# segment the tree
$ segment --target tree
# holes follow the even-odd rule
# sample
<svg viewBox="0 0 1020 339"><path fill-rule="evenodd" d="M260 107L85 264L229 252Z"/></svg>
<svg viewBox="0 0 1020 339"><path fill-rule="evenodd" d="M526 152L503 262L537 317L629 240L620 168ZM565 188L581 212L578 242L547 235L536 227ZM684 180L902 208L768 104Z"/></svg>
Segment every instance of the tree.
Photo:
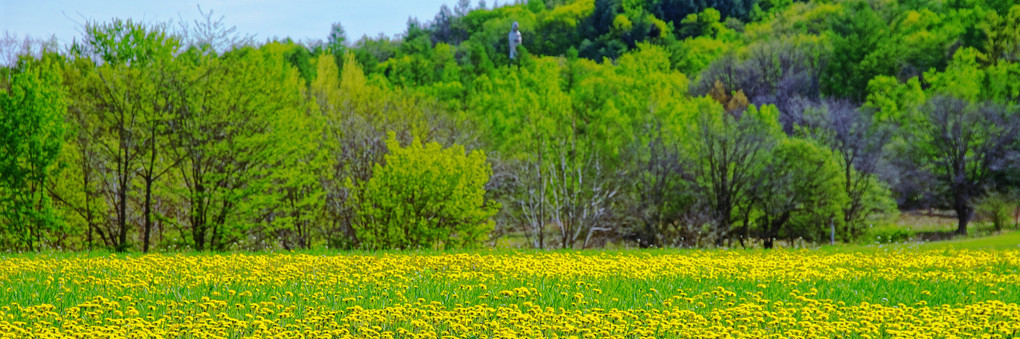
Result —
<svg viewBox="0 0 1020 339"><path fill-rule="evenodd" d="M621 10L620 1L616 0L596 0L594 3L594 8L590 15L584 19L584 23L578 26L579 38L584 40L578 46L579 53L584 57L599 61L605 57L615 58L622 54L626 48L626 45L610 36L610 32L613 26L613 22L620 13Z"/></svg>
<svg viewBox="0 0 1020 339"><path fill-rule="evenodd" d="M710 7L698 14L692 13L685 16L683 20L676 23L679 28L679 32L678 37L683 38L699 36L715 37L722 29L721 19L722 19L720 12L714 8Z"/></svg>
<svg viewBox="0 0 1020 339"><path fill-rule="evenodd" d="M950 96L935 95L923 107L925 120L915 143L924 160L929 161L930 167L946 191L949 204L956 212L958 221L957 234L966 234L968 224L974 212L974 203L985 191L994 172L1002 169L1017 167L1014 146L1020 136L1020 129L1014 108L990 103L972 103Z"/></svg>
<svg viewBox="0 0 1020 339"><path fill-rule="evenodd" d="M167 87L159 82L165 79L167 74L159 69L170 62L179 45L178 40L167 33L162 26L150 27L130 21L116 20L108 24L86 23L86 48L91 55L104 62L94 67L90 76L90 93L96 101L92 106L96 111L101 129L113 131L113 137L100 139L103 152L114 164L112 185L109 190L113 192L117 215L116 237L113 244L118 251L128 250L129 214L128 203L139 164L145 167L145 230L151 230L151 197L153 182L158 179L157 170L157 144L162 132L162 120L169 106L166 93L158 93ZM143 157L148 152L150 156L146 162Z"/></svg>
<svg viewBox="0 0 1020 339"><path fill-rule="evenodd" d="M982 30L986 38L983 48L984 52L981 57L986 62L992 64L998 64L1001 62L1015 62L1020 60L1020 5L1013 5L1004 18L994 11L989 11L986 20L982 24Z"/></svg>
<svg viewBox="0 0 1020 339"><path fill-rule="evenodd" d="M1017 208L1015 191L1006 193L992 192L983 197L975 203L975 209L985 217L990 220L995 231L1002 231L1010 219Z"/></svg>
<svg viewBox="0 0 1020 339"><path fill-rule="evenodd" d="M752 10L760 1L734 0L700 1L684 0L657 0L650 2L647 9L666 22L672 22L675 26L679 26L680 22L690 14L693 14L709 8L714 8L720 10L722 18L734 17L746 22L750 17Z"/></svg>
<svg viewBox="0 0 1020 339"><path fill-rule="evenodd" d="M142 169L139 174L144 183L144 189L143 216L144 220L143 235L143 252L149 252L153 225L152 214L154 183L175 168L180 161L180 157L171 157L172 153L167 150L170 145L168 123L172 117L172 108L177 98L173 97L175 93L170 87L175 86L186 86L189 79L181 78L175 62L170 58L159 59L145 71L148 84L155 85L156 89L152 93L150 107L145 109L141 117L143 141L141 147L145 153L141 161ZM171 82L176 82L173 86Z"/></svg>
<svg viewBox="0 0 1020 339"><path fill-rule="evenodd" d="M8 68L8 71L16 68L20 59L25 57L32 58L40 58L46 53L55 54L58 47L55 35L48 40L40 39L36 39L29 36L20 37L13 32L5 30L0 37L0 67Z"/></svg>
<svg viewBox="0 0 1020 339"><path fill-rule="evenodd" d="M343 27L339 22L334 22L331 26L327 42L327 51L331 54L338 58L344 55L348 40L345 29Z"/></svg>
<svg viewBox="0 0 1020 339"><path fill-rule="evenodd" d="M594 74L582 67L586 62L576 60L571 78L577 83L573 90L577 111L592 111L592 114L579 114L578 121L590 121L586 124L579 124L589 137L599 141L592 147L609 156L604 157L605 170L610 173L617 173L609 183L618 190L617 197L611 201L607 212L608 222L599 227L608 226L641 246L682 246L694 244L698 238L694 229L701 226L704 213L697 207L693 182L693 158L687 153L690 136L687 125L694 121L702 108L714 105L711 98L689 98L687 77L670 68L669 54L663 49L651 44L640 43L637 49L621 57L608 74Z"/></svg>
<svg viewBox="0 0 1020 339"><path fill-rule="evenodd" d="M91 60L75 52L72 60L62 64L61 72L67 95L67 115L66 124L67 130L65 144L61 153L61 162L67 165L62 167L50 191L50 195L62 206L62 210L70 212L64 215L65 221L73 225L76 221L72 216L76 216L81 219L82 226L86 228L84 243L78 248L93 250L97 234L102 244L109 246L111 241L103 226L109 219L104 217L109 206L103 200L103 186L100 181L103 170L103 159L100 141L103 132L93 105L97 102L90 93L93 87L89 79L92 74L94 65Z"/></svg>
<svg viewBox="0 0 1020 339"><path fill-rule="evenodd" d="M457 18L452 10L446 5L446 4L442 4L433 21L429 23L428 28L431 32L432 43L445 42L449 43L453 42L454 37L453 26L453 22ZM408 41L413 40L414 37L411 31L409 30L407 38Z"/></svg>
<svg viewBox="0 0 1020 339"><path fill-rule="evenodd" d="M390 133L387 143L390 154L386 155L384 164L376 164L372 178L363 184L356 198L359 209L355 229L359 246L366 249L455 248L477 246L494 227L491 218L499 208L497 204L486 200L484 187L491 174L491 167L487 164L483 152L476 151L466 154L464 148L456 145L445 149L434 141L423 145L417 138L404 148L400 146L394 133Z"/></svg>
<svg viewBox="0 0 1020 339"><path fill-rule="evenodd" d="M320 59L316 63L318 77L311 83L311 94L314 98L325 125L323 147L318 150L324 152L331 169L323 180L325 191L325 207L327 218L331 223L328 242L331 247L354 247L356 236L353 228L358 207L352 199L358 194L356 190L373 176L373 168L376 163L382 163L387 152L386 139L387 131L394 131L401 140L407 141L416 136L426 140L431 140L430 124L421 103L403 91L380 87L370 83L352 52L345 56L344 66L337 79L337 69Z"/></svg>
<svg viewBox="0 0 1020 339"><path fill-rule="evenodd" d="M716 245L721 245L733 235L731 225L736 221L743 221L740 233L746 236L749 231L750 223L749 219L754 183L760 180L761 168L767 158L777 136L781 131L778 125L778 113L773 106L763 106L760 110L751 105L744 113L722 113L717 107L704 109L698 119L695 143L692 154L698 163L694 171L699 188L703 193L714 222L714 228L711 233Z"/></svg>
<svg viewBox="0 0 1020 339"><path fill-rule="evenodd" d="M843 190L840 170L833 155L830 150L809 140L783 137L777 142L764 164L759 181L753 184L753 204L761 211L757 222L765 248L773 248L775 240L780 237L793 238L800 237L810 240L818 240L824 232L824 225L842 221L843 206L847 203L847 197Z"/></svg>
<svg viewBox="0 0 1020 339"><path fill-rule="evenodd" d="M842 212L843 218L842 224L846 227L846 241L863 235L865 219L876 213L891 210L895 207L886 188L875 176L885 148L892 134L890 128L874 123L873 111L857 108L850 101L826 99L819 106L804 108L804 128L810 137L828 146L837 156L842 174L843 191L847 196L848 202Z"/></svg>
<svg viewBox="0 0 1020 339"><path fill-rule="evenodd" d="M4 224L0 231L0 246L7 248L20 248L32 251L39 249L45 233L55 223L46 190L52 169L62 147L64 128L63 120L66 109L64 93L56 67L51 60L33 60L21 59L11 76L8 88L0 88L0 223Z"/></svg>
<svg viewBox="0 0 1020 339"><path fill-rule="evenodd" d="M197 250L223 250L245 238L247 231L267 218L264 214L278 197L279 192L268 189L273 182L272 167L281 165L288 154L275 151L287 141L287 136L272 132L291 130L301 119L305 106L301 92L303 84L296 70L287 63L280 48L260 50L245 48L232 51L219 58L193 52L185 57L195 63L189 77L196 85L182 88L178 96L186 100L176 107L170 127L175 137L173 150L183 159L178 169L185 188L182 198L188 207L187 218L192 243Z"/></svg>
<svg viewBox="0 0 1020 339"><path fill-rule="evenodd" d="M335 112L337 103L335 93L339 88L335 86L338 79L336 65L332 56L323 54L314 60L316 71L310 90L295 112L286 120L274 125L270 132L273 152L279 156L268 164L271 182L265 194L274 198L259 204L269 213L261 217L267 220L257 234L266 239L266 245L279 243L284 249L311 248L320 235L329 235L320 226L325 220L325 179L328 175L332 150L336 145L328 135L330 130L326 128L327 115L322 112ZM319 108L320 103L326 107Z"/></svg>
<svg viewBox="0 0 1020 339"><path fill-rule="evenodd" d="M244 35L237 33L235 26L227 27L224 21L224 15L214 19L214 10L209 10L208 12L202 11L200 5L196 5L200 15L201 19L196 19L190 24L182 20L179 23L181 36L181 40L189 47L196 48L204 53L219 54L241 46L252 45L254 42L254 35Z"/></svg>
<svg viewBox="0 0 1020 339"><path fill-rule="evenodd" d="M470 4L470 0L458 0L454 8L454 13L456 17L463 17L467 15L471 11Z"/></svg>
<svg viewBox="0 0 1020 339"><path fill-rule="evenodd" d="M697 213L690 213L695 205L696 193L692 192L691 160L685 158L682 152L682 147L679 142L663 135L662 128L658 127L649 144L635 145L640 147L632 152L647 152L647 159L639 159L631 172L635 176L632 181L634 190L634 195L630 213L641 226L631 236L642 247L689 244L694 240L683 226L696 222Z"/></svg>
<svg viewBox="0 0 1020 339"><path fill-rule="evenodd" d="M865 96L868 81L877 75L893 73L889 69L894 64L894 60L882 59L878 55L868 56L873 52L881 50L881 45L890 44L888 24L865 2L856 2L845 5L840 15L831 17L834 36L832 58L825 68L821 83L823 93L841 98L846 98L861 102ZM865 60L871 56L878 60Z"/></svg>
<svg viewBox="0 0 1020 339"><path fill-rule="evenodd" d="M562 139L554 146L548 169L548 179L544 184L549 186L550 216L559 229L560 243L564 249L574 248L578 241L582 241L582 248L587 248L591 242L592 236L597 232L605 232L613 230L606 225L612 203L619 191L612 181L613 173L605 163L602 155L584 140L578 141L574 129L574 139Z"/></svg>
<svg viewBox="0 0 1020 339"><path fill-rule="evenodd" d="M772 41L757 43L749 47L746 57L739 58L733 53L725 55L713 62L703 74L693 90L697 95L717 91L715 82L720 82L722 93L727 94L726 90L739 91L745 96L744 100L757 105L774 104L780 111L780 122L788 135L793 135L795 126L803 124L803 103L814 103L820 98L819 83L828 55L819 44L804 43L798 44L786 41Z"/></svg>

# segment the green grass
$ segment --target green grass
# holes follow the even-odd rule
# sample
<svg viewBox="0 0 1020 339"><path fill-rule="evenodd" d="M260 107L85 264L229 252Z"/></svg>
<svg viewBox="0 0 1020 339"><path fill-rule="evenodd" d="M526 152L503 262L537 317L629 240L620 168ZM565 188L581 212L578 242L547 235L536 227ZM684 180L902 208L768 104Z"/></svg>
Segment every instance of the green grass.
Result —
<svg viewBox="0 0 1020 339"><path fill-rule="evenodd" d="M958 304L977 298L1020 302L1020 285L994 297L992 292L1001 286L975 285L965 280L921 281L877 278L873 268L847 265L846 270L870 274L867 278L852 275L810 280L796 279L772 281L735 276L717 277L682 275L674 276L668 275L649 280L618 277L578 278L547 276L532 276L507 279L457 279L452 281L436 267L425 267L413 276L403 293L412 300L419 298L451 305L465 301L478 302L479 297L523 286L538 288L543 297L539 299L541 305L551 307L571 307L571 294L598 287L605 293L591 297L600 300L600 306L627 309L658 305L662 295L646 295L653 288L667 295L681 289L687 293L703 293L721 287L739 294L763 292L768 299L788 300L793 291L819 290L819 297L853 303L867 302L893 304L902 303L909 304L923 300L931 304ZM913 252L952 258L955 252L940 252L952 249L1004 250L1019 249L1020 233L1009 233L997 236L948 242L919 244L826 246L814 249L792 250L677 250L673 249L589 251L563 251L478 250L466 252L433 251L356 253L315 251L295 254L321 256L366 256L379 258L410 256L439 256L454 253L468 253L485 257L530 257L565 254L581 257L678 257L697 260L702 258L741 257L757 258L763 262L783 261L791 265L800 264L792 258L801 257L807 260L843 255L900 258L907 260ZM0 295L0 305L14 303L29 305L59 295L64 297L62 306L68 307L87 299L62 293L63 284L40 284L50 278L60 280L64 270L28 270L13 276L0 277L0 288L12 288L12 293ZM105 295L107 290L115 296L126 295L152 298L154 294L176 300L194 300L212 291L224 293L231 288L239 290L254 290L261 286L242 284L231 285L201 283L196 285L159 286L157 290L95 286L91 289L71 286L79 294ZM20 254L15 257L72 262L80 260L127 261L144 259L142 254L61 253L35 255ZM265 285L250 301L263 301L282 296L286 291L311 292L300 280L266 289ZM392 289L377 291L374 285L361 286L363 297L378 295L384 297L374 302L360 301L360 305L367 308L379 307L398 302ZM1011 263L1004 264L989 262L963 271L1015 275L1018 268ZM487 290L458 291L459 298L451 299L447 294L458 286L488 284ZM223 255L203 253L188 253L183 256L213 260ZM118 277L117 270L104 269L89 273L96 276ZM276 257L292 255L276 253L233 254L231 255ZM170 284L186 277L166 275L163 280ZM922 272L934 269L930 267L915 267L908 270ZM975 296L964 295L959 291L975 291ZM920 296L920 291L931 291L931 296ZM86 275L79 271L73 274L78 277ZM585 282L585 286L576 286L577 281Z"/></svg>
<svg viewBox="0 0 1020 339"><path fill-rule="evenodd" d="M482 305L526 310L533 307L589 312L614 309L640 312L682 310L707 317L740 305L764 305L767 309L813 308L803 297L837 308L852 308L866 303L892 308L919 307L964 307L987 301L1020 304L1020 232L934 243L924 243L820 246L808 249L677 249L549 250L480 249L464 251L355 252L320 250L299 252L142 254L88 253L0 254L0 310L7 306L11 319L28 319L31 315L20 310L24 306L52 304L60 315L67 316L70 309L102 297L121 302L110 310L127 311L128 304L137 308L140 317L164 317L172 323L203 314L197 305L207 298L224 301L226 308L208 311L240 319L250 316L256 304L271 303L287 308L298 318L324 309L349 314L352 306L376 310L397 307L420 308L433 303L449 310ZM523 287L537 292L522 297L501 295ZM408 324L392 323L386 329Z"/></svg>
<svg viewBox="0 0 1020 339"><path fill-rule="evenodd" d="M741 295L762 292L767 299L789 300L794 291L818 290L818 297L851 303L908 304L924 301L930 304L960 304L975 300L998 300L1020 303L1020 285L1012 285L1004 294L997 291L1000 286L976 285L964 280L923 281L865 278L850 276L834 277L830 279L774 281L751 280L736 276L726 278L693 276L664 276L650 281L609 277L577 279L541 276L499 280L458 279L452 282L434 270L425 269L415 275L403 293L411 300L423 299L453 306L468 301L478 302L482 296L523 286L538 288L542 296L537 300L540 305L551 307L571 307L573 294L597 287L605 292L589 298L597 299L601 307L623 309L660 307L663 296L668 296L680 289L689 294L704 293L721 287ZM626 256L643 257L674 256L689 258L728 256L752 256L767 262L794 253L812 258L845 255L909 258L912 253L941 253L948 258L955 255L955 250L1005 251L1020 250L1020 232L1003 232L998 234L947 241L921 243L824 245L811 249L794 250L730 249L703 249L683 250L673 249L549 250L545 251L492 248L456 251L430 250L408 251L339 251L322 249L296 252L216 253L185 252L172 254L203 259L234 255L249 256L309 255L319 257L339 256L343 257L364 256L379 258L398 256L437 256L463 253L487 257L521 256L526 257L567 254L582 257ZM0 276L0 290L10 289L10 293L0 294L0 305L18 304L23 305L38 304L40 300L62 298L57 304L62 307L69 307L89 299L86 295L105 295L106 286L96 286L91 290L82 286L40 285L49 278L59 279L62 271L30 270L14 275ZM164 298L178 301L198 299L214 290L224 294L231 288L239 290L258 289L257 285L198 284L189 286L168 286L159 290L114 289L108 297L119 296L124 292L136 298ZM68 262L87 260L106 260L127 261L143 259L146 255L138 253L121 254L97 251L73 253L16 253L0 254L0 267L10 258ZM399 302L392 289L376 290L376 286L362 286L362 297L377 295L382 297L376 300L361 299L356 303L366 308L376 308ZM254 302L280 298L286 291L309 293L315 292L298 282L262 290L247 301ZM988 263L969 270L1016 276L1018 268L1012 263ZM486 290L459 291L455 299L449 293L460 285L489 284ZM102 271L96 273L105 276L117 276L116 271ZM68 287L80 293L69 295L60 291ZM586 286L576 287L576 281L583 281ZM336 301L335 307L346 307L344 303ZM850 270L870 269L859 267L846 267ZM930 296L921 296L922 291L932 292ZM960 291L974 291L971 296ZM663 291L649 295L650 290ZM502 303L523 301L503 300ZM168 282L178 278L168 276ZM917 270L931 270L920 266Z"/></svg>
<svg viewBox="0 0 1020 339"><path fill-rule="evenodd" d="M1020 231L1005 231L1001 233L988 236L983 236L945 241L922 243L918 247L924 249L947 249L951 248L956 249L1020 249Z"/></svg>

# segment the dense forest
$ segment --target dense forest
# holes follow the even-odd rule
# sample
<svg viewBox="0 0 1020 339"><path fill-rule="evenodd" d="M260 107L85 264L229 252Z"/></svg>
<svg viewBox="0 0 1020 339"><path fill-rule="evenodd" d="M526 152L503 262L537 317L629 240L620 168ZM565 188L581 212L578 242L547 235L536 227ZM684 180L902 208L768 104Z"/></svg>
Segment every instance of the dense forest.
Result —
<svg viewBox="0 0 1020 339"><path fill-rule="evenodd" d="M776 240L854 241L882 217L907 209L935 208L955 211L959 233L965 233L978 205L990 210L997 227L1011 217L1020 181L1020 6L1011 0L842 0L824 1L758 0L536 0L512 4L458 3L451 9L444 5L432 20L410 19L403 35L349 39L338 22L320 43L276 39L258 43L205 12L205 21L172 25L124 20L84 23L81 36L66 46L5 35L1 45L7 62L0 71L0 249L18 251L99 249L129 251L339 248L375 249L454 248L514 244L539 248L584 248L618 244L643 247L774 246ZM510 60L506 32L518 21L523 38L519 58Z"/></svg>

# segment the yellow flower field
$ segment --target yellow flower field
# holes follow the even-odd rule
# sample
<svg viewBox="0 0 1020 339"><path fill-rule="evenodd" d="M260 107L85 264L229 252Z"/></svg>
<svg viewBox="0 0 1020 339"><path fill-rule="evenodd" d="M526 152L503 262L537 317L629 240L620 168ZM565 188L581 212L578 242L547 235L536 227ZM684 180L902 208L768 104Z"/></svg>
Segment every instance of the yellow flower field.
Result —
<svg viewBox="0 0 1020 339"><path fill-rule="evenodd" d="M806 250L749 251L491 252L448 254L238 254L216 255L17 255L0 259L0 338L98 337L131 338L231 338L254 337L311 338L712 338L731 337L948 338L959 337L1011 338L1020 336L1020 250L979 251L959 250L928 251L898 249L857 252Z"/></svg>

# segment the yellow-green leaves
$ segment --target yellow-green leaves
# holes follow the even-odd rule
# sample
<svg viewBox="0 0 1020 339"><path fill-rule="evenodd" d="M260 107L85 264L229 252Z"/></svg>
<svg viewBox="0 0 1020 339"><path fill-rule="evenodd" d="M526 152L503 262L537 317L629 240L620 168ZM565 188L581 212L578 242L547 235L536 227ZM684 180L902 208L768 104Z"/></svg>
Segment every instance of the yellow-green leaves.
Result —
<svg viewBox="0 0 1020 339"><path fill-rule="evenodd" d="M416 138L407 147L401 147L394 133L390 133L387 146L391 153L385 156L385 164L376 164L372 178L356 189L357 193L358 219L354 226L359 245L368 249L401 248L457 248L475 246L482 242L494 225L490 219L499 207L485 199L485 186L491 174L491 169L487 163L485 154L477 150L466 154L463 146L455 145L446 149L434 142L423 144Z"/></svg>
<svg viewBox="0 0 1020 339"><path fill-rule="evenodd" d="M933 70L925 73L925 76L932 85L931 91L935 94L948 95L974 102L981 99L983 86L985 77L984 71L980 69L977 60L979 54L974 48L965 48L956 51L951 62L944 72L937 72Z"/></svg>

